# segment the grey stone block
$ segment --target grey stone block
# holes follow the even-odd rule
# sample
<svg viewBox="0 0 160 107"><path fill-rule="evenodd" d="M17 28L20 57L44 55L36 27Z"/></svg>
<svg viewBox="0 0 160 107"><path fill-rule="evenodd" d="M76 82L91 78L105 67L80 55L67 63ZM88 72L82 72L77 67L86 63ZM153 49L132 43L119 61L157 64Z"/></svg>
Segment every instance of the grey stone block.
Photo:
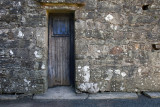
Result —
<svg viewBox="0 0 160 107"><path fill-rule="evenodd" d="M160 92L143 92L144 95L151 98L160 98Z"/></svg>
<svg viewBox="0 0 160 107"><path fill-rule="evenodd" d="M16 100L17 99L17 95L0 95L0 100Z"/></svg>
<svg viewBox="0 0 160 107"><path fill-rule="evenodd" d="M138 95L136 93L132 93L120 92L103 92L105 93L91 94L89 95L88 99L134 99L138 98Z"/></svg>

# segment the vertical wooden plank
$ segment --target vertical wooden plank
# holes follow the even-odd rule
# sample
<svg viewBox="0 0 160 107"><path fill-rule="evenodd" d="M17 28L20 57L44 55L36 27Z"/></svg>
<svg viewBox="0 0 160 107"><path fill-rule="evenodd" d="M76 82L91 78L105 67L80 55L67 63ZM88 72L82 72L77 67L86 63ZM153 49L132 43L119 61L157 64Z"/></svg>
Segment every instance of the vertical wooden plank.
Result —
<svg viewBox="0 0 160 107"><path fill-rule="evenodd" d="M52 20L53 22L51 15L49 15L49 22L48 27L49 25L49 31L48 29L49 33L49 36L48 34L49 38L48 40L49 42L49 48L47 49L49 49L48 53L49 51L48 56L49 56L48 61L49 65L48 63L48 87L52 87L54 83L53 79L55 75L54 69L55 70L52 65L53 65L52 62L52 43L51 45L52 41L51 36L52 36L52 32L51 27L52 29L52 22L53 24Z"/></svg>
<svg viewBox="0 0 160 107"><path fill-rule="evenodd" d="M61 40L63 40L62 43L63 41L63 46L61 47L63 47L62 51L63 49L62 59L63 57L62 62L63 60L62 64L63 68L62 66L63 71L62 76L62 83L66 85L70 85L70 74L69 76L70 72L69 62L70 58L70 38L69 37L65 37Z"/></svg>
<svg viewBox="0 0 160 107"><path fill-rule="evenodd" d="M52 79L53 83L52 85L70 85L70 74L69 76L70 72L69 66L70 54L70 38L68 37L54 37L50 38L52 39L52 44L51 42L52 48L51 47L52 52L51 63L53 68L52 69L51 71L54 72L52 73L53 77ZM55 75L54 73L55 71Z"/></svg>

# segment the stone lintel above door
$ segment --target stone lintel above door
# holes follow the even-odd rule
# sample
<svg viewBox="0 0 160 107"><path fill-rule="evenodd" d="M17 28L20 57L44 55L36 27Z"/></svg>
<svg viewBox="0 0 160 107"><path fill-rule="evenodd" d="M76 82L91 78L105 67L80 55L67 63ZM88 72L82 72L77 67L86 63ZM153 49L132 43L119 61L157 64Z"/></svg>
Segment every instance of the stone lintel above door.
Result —
<svg viewBox="0 0 160 107"><path fill-rule="evenodd" d="M61 5L65 6L65 5L69 6L73 6L82 7L85 5L85 1L83 0L34 0L36 1L42 4L42 5L49 6L57 6Z"/></svg>

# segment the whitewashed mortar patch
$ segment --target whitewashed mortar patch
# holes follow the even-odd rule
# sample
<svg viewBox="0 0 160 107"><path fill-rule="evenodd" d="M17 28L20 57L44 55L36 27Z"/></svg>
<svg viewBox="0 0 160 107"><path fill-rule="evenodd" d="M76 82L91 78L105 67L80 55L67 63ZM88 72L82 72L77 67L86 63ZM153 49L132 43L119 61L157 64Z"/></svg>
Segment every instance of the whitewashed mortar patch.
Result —
<svg viewBox="0 0 160 107"><path fill-rule="evenodd" d="M114 17L110 14L108 14L105 18L106 21L111 21Z"/></svg>
<svg viewBox="0 0 160 107"><path fill-rule="evenodd" d="M109 76L104 79L106 80L111 80L111 79L113 75L113 70L112 69L108 69L110 70L106 71L106 74Z"/></svg>
<svg viewBox="0 0 160 107"><path fill-rule="evenodd" d="M24 79L24 83L25 81L27 84L31 84L29 83L31 82L26 79Z"/></svg>
<svg viewBox="0 0 160 107"><path fill-rule="evenodd" d="M125 77L127 75L125 74L127 73L123 72L121 73L122 77Z"/></svg>
<svg viewBox="0 0 160 107"><path fill-rule="evenodd" d="M115 74L119 74L120 76L120 70L116 69L118 70L115 70Z"/></svg>
<svg viewBox="0 0 160 107"><path fill-rule="evenodd" d="M13 55L14 54L12 50L10 50L10 54Z"/></svg>
<svg viewBox="0 0 160 107"><path fill-rule="evenodd" d="M41 53L40 53L36 51L34 53L36 58L42 58L42 57Z"/></svg>
<svg viewBox="0 0 160 107"><path fill-rule="evenodd" d="M45 65L44 63L41 67L41 69L45 69Z"/></svg>
<svg viewBox="0 0 160 107"><path fill-rule="evenodd" d="M84 66L83 68L84 76L83 74L84 82L89 82L90 76L90 70L89 66Z"/></svg>
<svg viewBox="0 0 160 107"><path fill-rule="evenodd" d="M21 32L23 31L19 31L18 36L19 38L23 38L24 36L25 35Z"/></svg>

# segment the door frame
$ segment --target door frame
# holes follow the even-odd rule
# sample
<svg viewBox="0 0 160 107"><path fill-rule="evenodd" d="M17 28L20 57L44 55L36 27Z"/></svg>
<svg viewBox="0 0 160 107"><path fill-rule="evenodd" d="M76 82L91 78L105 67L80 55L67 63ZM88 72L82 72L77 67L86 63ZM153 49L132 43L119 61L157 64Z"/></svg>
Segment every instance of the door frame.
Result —
<svg viewBox="0 0 160 107"><path fill-rule="evenodd" d="M48 62L47 60L48 64L48 72L49 72L49 47L50 33L50 21L51 23L50 15L52 15L52 17L59 15L70 15L71 19L70 17L70 33L71 31L70 37L71 35L70 40L70 59L69 57L70 61L70 66L69 64L70 70L70 78L71 86L74 87L75 87L75 25L74 21L75 15L73 11L67 11L66 13L57 11L58 12L53 11L55 12L49 12L48 15ZM48 79L48 75L47 76L47 81ZM48 73L46 73L48 74L50 73ZM49 84L49 81L48 82Z"/></svg>

